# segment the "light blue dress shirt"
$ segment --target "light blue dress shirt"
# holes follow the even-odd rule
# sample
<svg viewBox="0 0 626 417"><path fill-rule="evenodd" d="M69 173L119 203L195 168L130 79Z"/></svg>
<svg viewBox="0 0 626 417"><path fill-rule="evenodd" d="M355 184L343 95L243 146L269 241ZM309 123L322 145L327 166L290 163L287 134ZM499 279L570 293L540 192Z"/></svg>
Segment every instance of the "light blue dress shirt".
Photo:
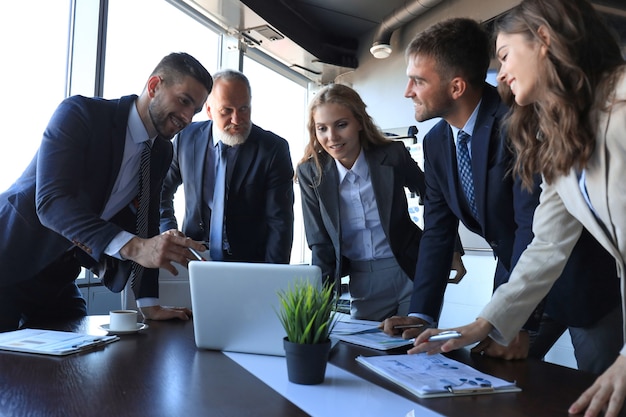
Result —
<svg viewBox="0 0 626 417"><path fill-rule="evenodd" d="M335 160L339 176L339 201L341 228L341 251L343 255L352 260L373 260L394 257L383 230L366 160L362 149L351 170L346 169L340 162Z"/></svg>

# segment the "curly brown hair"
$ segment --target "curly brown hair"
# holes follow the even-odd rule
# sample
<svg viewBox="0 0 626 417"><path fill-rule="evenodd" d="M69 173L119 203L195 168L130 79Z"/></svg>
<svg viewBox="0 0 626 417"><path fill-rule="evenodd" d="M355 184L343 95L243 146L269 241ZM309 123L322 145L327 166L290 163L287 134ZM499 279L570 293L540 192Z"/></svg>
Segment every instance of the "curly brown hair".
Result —
<svg viewBox="0 0 626 417"><path fill-rule="evenodd" d="M521 176L524 186L531 189L534 174L541 173L548 184L573 169L584 169L595 147L595 110L605 107L614 86L618 68L624 64L617 38L587 0L525 0L496 21L494 27L494 34L521 34L530 42L540 43L548 49L548 57L537 71L541 97L533 104L521 106L515 104L508 86L499 84L499 90L504 101L512 107L505 124L517 157L513 171ZM550 41L548 46L538 33L540 27L547 31Z"/></svg>

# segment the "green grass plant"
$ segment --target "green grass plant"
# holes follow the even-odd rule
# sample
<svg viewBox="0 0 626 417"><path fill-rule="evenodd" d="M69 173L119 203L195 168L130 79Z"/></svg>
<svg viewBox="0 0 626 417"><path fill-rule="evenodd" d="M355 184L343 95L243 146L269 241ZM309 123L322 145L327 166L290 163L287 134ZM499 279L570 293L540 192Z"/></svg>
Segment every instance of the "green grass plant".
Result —
<svg viewBox="0 0 626 417"><path fill-rule="evenodd" d="M334 309L336 298L333 284L327 284L320 288L313 285L306 280L302 280L284 290L278 292L281 307L278 316L287 334L288 340L293 343L304 344L313 344L326 342L336 322L336 315Z"/></svg>

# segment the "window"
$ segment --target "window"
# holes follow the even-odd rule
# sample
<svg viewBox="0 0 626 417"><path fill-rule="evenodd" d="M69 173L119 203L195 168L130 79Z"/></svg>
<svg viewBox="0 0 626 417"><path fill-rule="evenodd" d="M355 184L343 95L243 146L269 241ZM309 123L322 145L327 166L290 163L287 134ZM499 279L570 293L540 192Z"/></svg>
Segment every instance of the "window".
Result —
<svg viewBox="0 0 626 417"><path fill-rule="evenodd" d="M203 23L164 0L110 0L107 30L104 82L104 97L115 98L130 94L140 94L150 74L161 58L172 52L187 52L197 59L212 73L217 67L218 57L219 35ZM193 120L206 120L206 114L202 111Z"/></svg>
<svg viewBox="0 0 626 417"><path fill-rule="evenodd" d="M16 1L4 2L0 5L0 54L3 58L3 63L0 67L0 77L3 81L3 99L0 105L0 118L4 131L2 146L3 150L0 156L0 192L4 191L16 180L32 159L41 141L44 130L53 112L65 96L66 84L66 67L68 52L68 32L70 13L70 0L37 0L25 2Z"/></svg>

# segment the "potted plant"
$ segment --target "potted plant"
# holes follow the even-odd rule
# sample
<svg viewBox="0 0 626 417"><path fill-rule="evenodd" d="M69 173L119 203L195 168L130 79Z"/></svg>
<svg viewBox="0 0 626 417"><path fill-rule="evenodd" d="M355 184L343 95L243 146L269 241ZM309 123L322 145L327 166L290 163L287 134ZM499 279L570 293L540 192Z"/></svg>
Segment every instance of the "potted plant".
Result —
<svg viewBox="0 0 626 417"><path fill-rule="evenodd" d="M279 318L287 334L284 340L289 381L300 384L312 385L323 382L331 344L329 336L336 322L336 316L334 307L336 300L332 283L328 283L321 287L303 280L278 293L280 304Z"/></svg>

